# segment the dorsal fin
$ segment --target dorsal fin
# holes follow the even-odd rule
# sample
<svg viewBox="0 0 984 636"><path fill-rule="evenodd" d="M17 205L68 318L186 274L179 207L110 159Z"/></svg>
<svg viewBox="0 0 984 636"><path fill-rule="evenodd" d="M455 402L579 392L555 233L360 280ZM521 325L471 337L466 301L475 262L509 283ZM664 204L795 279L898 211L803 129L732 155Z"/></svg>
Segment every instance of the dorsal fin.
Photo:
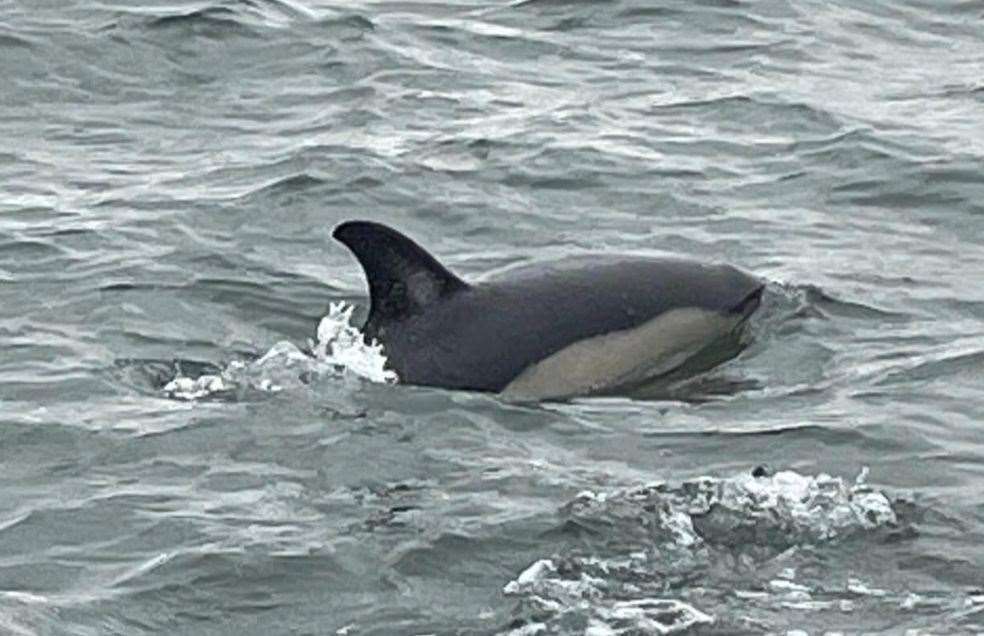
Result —
<svg viewBox="0 0 984 636"><path fill-rule="evenodd" d="M349 221L336 226L332 236L347 246L360 262L368 281L371 303L369 316L364 330L368 336L375 337L382 320L398 320L418 312L435 300L467 288L467 284L452 273L410 238L387 226L369 221Z"/></svg>

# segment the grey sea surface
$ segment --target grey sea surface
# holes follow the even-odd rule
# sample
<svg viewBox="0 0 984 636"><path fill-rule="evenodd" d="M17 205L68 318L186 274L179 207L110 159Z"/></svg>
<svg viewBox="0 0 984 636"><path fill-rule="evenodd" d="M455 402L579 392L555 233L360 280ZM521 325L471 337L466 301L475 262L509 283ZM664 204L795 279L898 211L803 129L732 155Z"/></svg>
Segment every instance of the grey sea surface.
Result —
<svg viewBox="0 0 984 636"><path fill-rule="evenodd" d="M799 633L969 634L984 631L984 10L979 2L944 0L694 0L359 1L331 4L306 0L0 0L0 634L484 634ZM383 381L381 352L362 347L354 330L367 305L363 273L330 229L351 217L384 221L415 237L466 279L532 260L588 252L671 254L732 263L768 281L764 303L751 325L752 343L739 357L658 397L586 398L561 403L511 404L491 395L406 386Z"/></svg>

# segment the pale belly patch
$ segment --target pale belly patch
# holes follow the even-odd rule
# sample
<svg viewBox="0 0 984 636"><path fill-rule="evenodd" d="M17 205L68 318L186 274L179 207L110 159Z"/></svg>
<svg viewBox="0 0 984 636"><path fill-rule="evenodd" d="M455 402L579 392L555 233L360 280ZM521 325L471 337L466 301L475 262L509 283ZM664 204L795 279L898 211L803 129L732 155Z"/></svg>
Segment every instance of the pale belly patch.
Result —
<svg viewBox="0 0 984 636"><path fill-rule="evenodd" d="M604 334L575 342L526 368L501 391L503 396L512 399L553 399L597 393L664 375L680 366L705 346L735 329L744 319L739 315L726 315L697 308L682 308L668 311L635 328Z"/></svg>

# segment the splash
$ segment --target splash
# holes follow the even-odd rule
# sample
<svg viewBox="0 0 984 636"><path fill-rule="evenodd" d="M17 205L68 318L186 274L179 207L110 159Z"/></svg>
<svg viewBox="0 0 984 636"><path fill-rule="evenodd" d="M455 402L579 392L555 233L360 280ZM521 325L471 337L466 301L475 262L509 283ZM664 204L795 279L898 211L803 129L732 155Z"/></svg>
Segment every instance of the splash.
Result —
<svg viewBox="0 0 984 636"><path fill-rule="evenodd" d="M320 377L355 377L378 383L394 383L398 381L396 373L386 368L386 359L382 346L374 341L367 344L360 330L351 323L354 306L340 302L330 304L329 312L320 322L316 333L317 341L308 341L308 353L287 340L276 343L260 358L251 362L233 361L218 374L206 374L194 378L185 376L180 372L162 389L167 396L185 400L195 400L212 396L228 395L245 388L272 394L289 388L303 386Z"/></svg>
<svg viewBox="0 0 984 636"><path fill-rule="evenodd" d="M825 474L811 476L785 470L770 476L762 471L725 478L704 477L672 486L662 482L610 492L583 491L559 510L564 530L582 536L589 549L578 548L538 560L505 586L504 593L519 599L514 634L572 632L597 634L680 633L702 625L720 626L708 604L719 606L724 598L750 604L750 597L740 597L729 580L716 592L709 580L702 587L693 587L694 573L711 570L719 560L769 564L807 546L840 541L851 536L899 526L899 521L888 497L866 484L866 469L852 482ZM781 603L811 603L810 588L791 581L795 571L764 584L760 597ZM852 579L847 590L856 596L863 584ZM736 614L729 609L722 616L727 620Z"/></svg>
<svg viewBox="0 0 984 636"><path fill-rule="evenodd" d="M865 483L868 472L865 467L853 483L822 473L813 477L790 471L782 471L770 476L747 474L724 480L705 478L688 483L685 491L690 499L693 512L703 537L711 541L734 541L736 534L748 534L763 537L774 547L823 542L880 527L897 525L897 519L888 499Z"/></svg>
<svg viewBox="0 0 984 636"><path fill-rule="evenodd" d="M342 302L330 304L329 314L322 319L317 330L317 343L308 342L316 357L326 363L348 370L358 376L379 383L394 383L398 381L396 373L385 368L386 360L382 345L374 340L367 344L362 333L350 323L354 307Z"/></svg>

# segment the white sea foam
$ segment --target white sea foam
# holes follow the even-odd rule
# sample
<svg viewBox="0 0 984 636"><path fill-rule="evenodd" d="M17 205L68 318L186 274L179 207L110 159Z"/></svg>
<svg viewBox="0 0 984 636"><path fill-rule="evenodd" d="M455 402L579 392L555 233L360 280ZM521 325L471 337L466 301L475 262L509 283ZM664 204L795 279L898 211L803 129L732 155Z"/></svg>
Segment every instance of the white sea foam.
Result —
<svg viewBox="0 0 984 636"><path fill-rule="evenodd" d="M361 331L351 323L353 307L342 302L330 304L329 312L320 322L316 334L317 341L309 341L309 353L286 341L277 342L264 355L252 362L232 361L218 374L207 374L192 378L180 373L163 388L164 393L172 397L185 400L195 400L215 395L226 394L245 388L266 392L278 392L288 388L302 385L317 377L339 377L352 376L379 383L394 383L398 381L396 373L386 368L386 358L381 345L374 342L367 344Z"/></svg>
<svg viewBox="0 0 984 636"><path fill-rule="evenodd" d="M361 331L350 323L354 307L342 302L330 304L329 314L322 319L317 330L317 343L310 343L311 348L317 358L327 364L334 365L373 382L382 383L394 383L398 381L396 373L385 368L386 360L382 345L374 341L367 344Z"/></svg>
<svg viewBox="0 0 984 636"><path fill-rule="evenodd" d="M804 546L829 542L899 524L889 498L865 483L866 469L854 482L824 474L812 476L790 471L758 476L745 473L727 478L704 477L673 485L658 483L607 492L582 491L559 511L571 527L593 529L590 551L574 550L537 560L504 587L505 594L519 598L523 624L510 634L535 633L534 625L549 633L571 629L588 634L677 633L716 622L713 609L703 605L716 595L741 599L744 605L815 611L851 612L859 595L880 599L886 592L851 578L841 596L814 589L810 584L796 581L796 568L780 565L787 556ZM753 589L728 589L708 596L688 584L694 570L710 566L721 555L731 560L738 554L763 562L776 560L776 576L760 580ZM610 545L601 537L613 537Z"/></svg>
<svg viewBox="0 0 984 636"><path fill-rule="evenodd" d="M510 636L518 636L546 631L554 633L549 627L579 625L584 634L594 636L611 636L636 633L671 634L683 632L697 625L714 623L713 617L680 600L648 597L627 600L608 598L609 581L583 572L576 578L568 578L552 560L544 559L534 563L503 589L505 594L515 596L526 596L531 602L538 620L517 627L510 632Z"/></svg>

